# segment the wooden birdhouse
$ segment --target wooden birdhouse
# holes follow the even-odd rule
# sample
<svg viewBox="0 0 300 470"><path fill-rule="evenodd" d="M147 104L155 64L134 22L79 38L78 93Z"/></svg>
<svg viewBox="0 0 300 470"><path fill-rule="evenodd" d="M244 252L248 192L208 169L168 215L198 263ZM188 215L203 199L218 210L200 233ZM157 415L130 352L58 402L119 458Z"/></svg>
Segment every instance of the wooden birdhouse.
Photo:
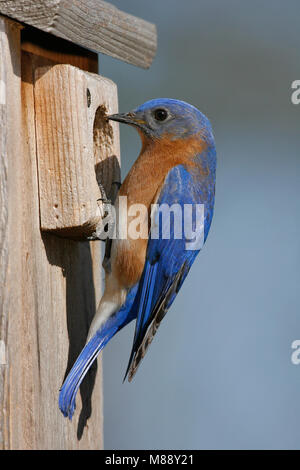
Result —
<svg viewBox="0 0 300 470"><path fill-rule="evenodd" d="M149 68L156 49L156 27L143 20L122 12L109 3L98 0L0 0L0 257L0 449L101 449L103 445L101 358L84 381L77 397L77 408L72 422L64 418L58 408L58 393L64 378L85 343L87 330L101 296L103 241L88 242L86 238L93 233L103 214L99 184L109 193L113 190L113 182L120 181L119 124L106 121L106 114L118 112L117 86L107 77L98 75L98 51L140 67Z"/></svg>

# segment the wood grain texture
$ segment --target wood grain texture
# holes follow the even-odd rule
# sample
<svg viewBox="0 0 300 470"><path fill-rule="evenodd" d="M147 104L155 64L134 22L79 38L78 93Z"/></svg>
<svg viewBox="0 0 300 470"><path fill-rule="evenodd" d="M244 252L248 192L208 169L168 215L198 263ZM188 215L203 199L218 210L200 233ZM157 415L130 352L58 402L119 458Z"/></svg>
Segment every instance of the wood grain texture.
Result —
<svg viewBox="0 0 300 470"><path fill-rule="evenodd" d="M15 202L10 195L14 184L14 174L16 170L16 162L20 154L20 142L19 137L21 128L20 113L20 53L19 49L20 37L20 31L18 25L11 21L0 18L0 150L1 154L0 169L0 254L1 258L0 269L0 336L1 350L0 373L0 449L5 449L11 440L10 423L10 376L11 370L10 365L12 359L9 346L11 322L11 304L15 302L15 308L18 309L19 303L19 297L11 282L14 271L11 265L10 252L13 240L16 242L16 253L18 257L19 243L21 234L17 232L13 234L9 222L9 217L16 208Z"/></svg>
<svg viewBox="0 0 300 470"><path fill-rule="evenodd" d="M97 181L110 190L112 180L117 178L120 157L118 124L107 122L106 116L117 112L118 107L116 87L114 83L103 77L83 71L70 65L65 64L52 67L41 67L36 70L34 87L36 120L37 146L40 204L41 229L45 231L53 231L62 236L78 239L84 239L94 233L104 214L103 206L99 200L102 196Z"/></svg>
<svg viewBox="0 0 300 470"><path fill-rule="evenodd" d="M0 369L0 449L3 450L6 437L5 435L7 427L7 394L5 389L7 382L6 347L7 349L7 330L8 322L7 315L6 296L5 292L7 283L8 253L8 186L7 175L8 171L7 150L7 77L7 62L6 58L7 52L7 34L5 22L0 17L0 261L0 335L1 352Z"/></svg>
<svg viewBox="0 0 300 470"><path fill-rule="evenodd" d="M58 394L65 375L70 368L85 342L87 331L101 295L101 242L78 242L60 238L50 234L41 234L40 228L34 99L34 77L36 68L50 65L49 60L21 50L19 25L0 16L0 80L6 84L0 87L0 144L1 154L0 177L1 256L0 273L0 302L1 306L0 339L6 348L1 348L0 381L0 449L101 449L103 445L101 359L98 359L98 371L94 368L82 384L77 399L77 408L72 422L65 419L58 408Z"/></svg>
<svg viewBox="0 0 300 470"><path fill-rule="evenodd" d="M155 25L118 10L115 6L101 0L8 0L0 0L0 12L5 15L27 24L95 51L103 53L144 68L148 68L153 60L157 46L157 37Z"/></svg>

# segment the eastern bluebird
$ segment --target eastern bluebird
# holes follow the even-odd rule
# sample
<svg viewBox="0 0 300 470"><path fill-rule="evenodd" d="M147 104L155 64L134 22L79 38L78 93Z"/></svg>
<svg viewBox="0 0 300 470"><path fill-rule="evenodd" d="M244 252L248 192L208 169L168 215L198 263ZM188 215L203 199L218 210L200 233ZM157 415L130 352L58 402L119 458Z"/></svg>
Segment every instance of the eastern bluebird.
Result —
<svg viewBox="0 0 300 470"><path fill-rule="evenodd" d="M120 188L115 205L120 225L129 224L130 217L124 217L120 209L121 196L127 196L127 213L134 204L143 204L152 215L141 220L141 224L147 233L147 237L138 237L116 238L112 240L111 251L111 268L106 274L105 291L89 330L87 342L61 388L59 399L59 405L63 414L71 419L74 412L76 394L85 375L101 350L114 335L132 320L136 319L135 331L132 349L125 377L130 381L135 373L159 325L175 298L201 247L191 248L188 244L189 239L185 232L180 238L175 235L175 215L169 218L170 236L165 238L162 233L164 221L160 209L164 205L180 207L183 211L185 205L195 208L198 204L203 206L203 219L197 234L205 242L212 221L214 202L216 163L216 154L213 134L209 120L195 107L184 102L172 99L155 99L147 102L133 111L126 114L110 115L109 119L125 123L135 127L139 132L142 142L141 152ZM147 226L162 223L157 235L153 237ZM184 225L184 216L179 224ZM191 223L195 229L195 220Z"/></svg>

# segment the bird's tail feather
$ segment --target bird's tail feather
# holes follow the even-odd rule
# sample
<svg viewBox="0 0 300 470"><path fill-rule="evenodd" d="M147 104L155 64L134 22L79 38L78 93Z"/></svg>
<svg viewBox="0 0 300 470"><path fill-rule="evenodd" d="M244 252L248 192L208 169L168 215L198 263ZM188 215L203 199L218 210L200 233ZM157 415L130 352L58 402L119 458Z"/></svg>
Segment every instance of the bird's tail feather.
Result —
<svg viewBox="0 0 300 470"><path fill-rule="evenodd" d="M116 333L136 317L136 313L135 309L131 308L137 291L137 285L135 285L128 293L125 303L120 310L106 320L106 321L102 326L84 347L60 389L59 400L59 407L65 417L68 417L71 421L75 408L75 401L77 392L81 383L89 369L99 353Z"/></svg>
<svg viewBox="0 0 300 470"><path fill-rule="evenodd" d="M71 420L75 410L75 401L77 392L81 383L92 364L102 349L118 330L118 326L108 329L104 327L97 332L84 347L64 382L59 395L59 407L65 417L67 417Z"/></svg>

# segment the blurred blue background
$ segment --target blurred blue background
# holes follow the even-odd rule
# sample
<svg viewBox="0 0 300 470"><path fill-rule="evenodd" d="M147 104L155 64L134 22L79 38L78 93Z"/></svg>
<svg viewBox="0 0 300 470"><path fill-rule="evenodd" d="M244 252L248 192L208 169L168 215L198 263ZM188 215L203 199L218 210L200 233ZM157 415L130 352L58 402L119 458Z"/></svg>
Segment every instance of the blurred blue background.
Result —
<svg viewBox="0 0 300 470"><path fill-rule="evenodd" d="M298 0L242 0L141 1L137 0L114 1L113 5L157 24L158 32L158 51L153 65L146 71L100 55L100 72L118 84L120 111L127 112L150 98L165 97L181 99L193 104L209 117L214 129L218 154L217 183L215 214L208 240L170 311L164 320L133 382L122 384L132 343L134 328L133 323L114 338L104 351L104 395L105 449L291 449L300 448L300 367L291 363L291 342L300 338L300 154L300 107L291 104L291 82L300 78L300 4ZM140 148L139 137L132 128L121 125L122 177L126 175L137 156Z"/></svg>

